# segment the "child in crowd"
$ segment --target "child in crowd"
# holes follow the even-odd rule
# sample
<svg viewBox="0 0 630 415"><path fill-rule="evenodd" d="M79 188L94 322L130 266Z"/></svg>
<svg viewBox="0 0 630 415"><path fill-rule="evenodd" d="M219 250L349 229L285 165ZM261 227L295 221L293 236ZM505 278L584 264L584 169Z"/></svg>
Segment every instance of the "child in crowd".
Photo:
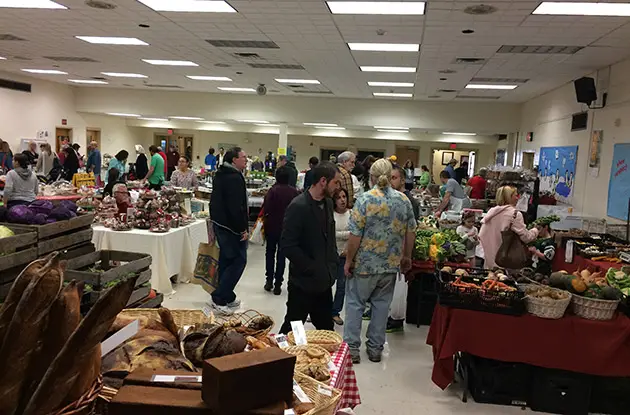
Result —
<svg viewBox="0 0 630 415"><path fill-rule="evenodd" d="M476 248L479 243L478 236L478 231L475 225L475 213L471 211L468 211L462 214L462 222L456 229L457 234L461 237L463 242L467 249L466 259L470 262L473 267L475 266L475 254Z"/></svg>
<svg viewBox="0 0 630 415"><path fill-rule="evenodd" d="M545 217L540 219L535 223L539 231L538 238L529 249L529 250L532 255L532 267L536 273L540 273L547 276L551 274L552 270L552 264L555 254L556 246L553 233L550 227L552 220Z"/></svg>

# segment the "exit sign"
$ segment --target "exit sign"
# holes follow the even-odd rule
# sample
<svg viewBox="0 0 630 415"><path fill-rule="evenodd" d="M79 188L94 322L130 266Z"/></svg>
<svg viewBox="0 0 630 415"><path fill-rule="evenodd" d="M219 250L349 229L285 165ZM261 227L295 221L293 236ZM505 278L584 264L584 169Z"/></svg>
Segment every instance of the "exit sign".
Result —
<svg viewBox="0 0 630 415"><path fill-rule="evenodd" d="M173 135L173 131L172 129L168 129L167 132L167 134L170 135L168 136Z"/></svg>
<svg viewBox="0 0 630 415"><path fill-rule="evenodd" d="M455 143L453 143L449 145L449 148L453 150L455 150L457 148L457 144Z"/></svg>

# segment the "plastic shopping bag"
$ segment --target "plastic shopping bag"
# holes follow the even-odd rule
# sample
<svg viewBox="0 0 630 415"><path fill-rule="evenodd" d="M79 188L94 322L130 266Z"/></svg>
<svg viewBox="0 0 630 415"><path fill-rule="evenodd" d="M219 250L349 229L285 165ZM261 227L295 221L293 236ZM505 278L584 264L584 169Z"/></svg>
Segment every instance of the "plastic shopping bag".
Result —
<svg viewBox="0 0 630 415"><path fill-rule="evenodd" d="M399 273L397 276L394 289L393 299L390 308L390 318L397 320L403 320L406 318L407 298L408 285L403 275Z"/></svg>
<svg viewBox="0 0 630 415"><path fill-rule="evenodd" d="M200 243L198 253L195 269L191 283L192 283L202 286L206 292L210 294L218 287L219 281L218 271L219 253L219 247L214 243L210 244L206 243Z"/></svg>
<svg viewBox="0 0 630 415"><path fill-rule="evenodd" d="M263 222L261 218L258 218L256 222L253 230L249 240L252 243L258 245L263 245L265 240L264 239Z"/></svg>

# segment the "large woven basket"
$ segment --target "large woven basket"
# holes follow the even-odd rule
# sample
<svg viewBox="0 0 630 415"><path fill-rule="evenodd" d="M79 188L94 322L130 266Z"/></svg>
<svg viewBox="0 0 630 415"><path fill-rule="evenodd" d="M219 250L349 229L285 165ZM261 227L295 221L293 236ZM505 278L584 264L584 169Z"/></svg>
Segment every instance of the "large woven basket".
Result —
<svg viewBox="0 0 630 415"><path fill-rule="evenodd" d="M320 346L311 344L312 345L296 345L287 347L282 350L288 353L297 356L298 358L307 356L306 352L307 348L311 347L319 350L325 353L322 359L324 364L328 364L331 360L331 356L329 352L324 348Z"/></svg>
<svg viewBox="0 0 630 415"><path fill-rule="evenodd" d="M569 292L558 290L567 295L564 299L556 300L549 298L542 298L526 295L525 298L526 307L528 312L538 317L550 319L559 319L563 317L567 308L571 301L572 296ZM532 286L525 288L525 293L527 294L530 287L535 290L536 286ZM556 290L556 289L548 287L549 289Z"/></svg>
<svg viewBox="0 0 630 415"><path fill-rule="evenodd" d="M93 413L99 394L103 385L101 376L99 376L90 389L81 397L76 401L50 414L51 415L88 415Z"/></svg>
<svg viewBox="0 0 630 415"><path fill-rule="evenodd" d="M307 344L312 344L320 346L332 353L337 351L343 341L342 337L337 333L333 331L323 330L306 330ZM293 332L288 332L288 340L291 345L295 345L295 340Z"/></svg>
<svg viewBox="0 0 630 415"><path fill-rule="evenodd" d="M580 317L591 320L608 320L612 319L620 301L618 300L605 300L595 299L574 295L572 297L573 312Z"/></svg>
<svg viewBox="0 0 630 415"><path fill-rule="evenodd" d="M220 315L216 317L216 322L222 324L228 324L231 322L238 321L244 326L248 326L249 323L256 318L261 317L268 317L271 321L271 326L263 330L253 331L246 333L246 334L254 337L267 336L273 328L276 322L270 316L264 315L255 310L250 309L244 312L228 316Z"/></svg>
<svg viewBox="0 0 630 415"><path fill-rule="evenodd" d="M295 381L299 384L311 401L315 404L314 408L302 415L335 415L337 404L341 397L341 391L337 389L332 388L324 383L318 381L300 373L296 372L294 376ZM321 393L320 390L330 391L331 396Z"/></svg>
<svg viewBox="0 0 630 415"><path fill-rule="evenodd" d="M197 324L214 323L214 315L211 313L209 317L199 310L175 309L168 309L173 317L175 323L180 329L184 326L193 326ZM144 316L160 320L158 309L125 309L118 315L122 315L130 317L139 317Z"/></svg>

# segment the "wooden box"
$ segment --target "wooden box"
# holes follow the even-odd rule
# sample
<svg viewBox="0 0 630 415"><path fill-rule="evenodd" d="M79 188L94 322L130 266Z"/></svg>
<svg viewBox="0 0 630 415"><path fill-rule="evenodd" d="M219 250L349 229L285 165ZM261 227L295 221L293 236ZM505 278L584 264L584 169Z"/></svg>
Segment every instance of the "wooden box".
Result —
<svg viewBox="0 0 630 415"><path fill-rule="evenodd" d="M37 232L10 224L3 224L15 233L15 236L6 237L0 239L0 272L8 269L28 264L37 258Z"/></svg>
<svg viewBox="0 0 630 415"><path fill-rule="evenodd" d="M280 401L291 402L293 393L293 376L296 357L285 352L278 348L272 348L265 349L242 353L206 360L203 367L203 375L202 396L205 403L211 408L219 412L224 411L244 411L265 406Z"/></svg>
<svg viewBox="0 0 630 415"><path fill-rule="evenodd" d="M66 268L65 279L69 281L74 279L79 281L83 281L96 289L100 289L104 285L114 280L119 279L129 274L140 274L140 277L136 285L139 286L150 280L150 266L152 262L152 258L149 254L107 250L103 250L90 253L68 260ZM87 269L98 264L99 261L102 272L91 271ZM112 263L121 263L119 266Z"/></svg>

